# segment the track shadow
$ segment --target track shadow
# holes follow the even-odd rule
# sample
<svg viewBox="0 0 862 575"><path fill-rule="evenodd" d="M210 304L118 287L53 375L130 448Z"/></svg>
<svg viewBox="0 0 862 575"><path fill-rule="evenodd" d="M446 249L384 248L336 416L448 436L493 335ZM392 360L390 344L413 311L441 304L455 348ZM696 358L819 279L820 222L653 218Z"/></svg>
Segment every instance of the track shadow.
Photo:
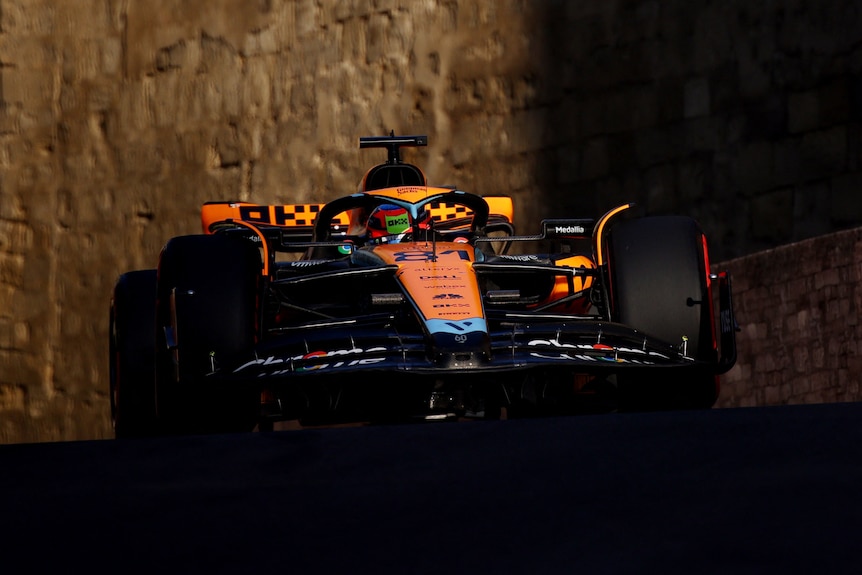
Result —
<svg viewBox="0 0 862 575"><path fill-rule="evenodd" d="M5 564L33 571L149 573L166 569L189 573L285 572L298 573L764 573L785 571L849 572L857 570L856 538L862 523L862 404L827 405L593 416L440 424L290 430L247 434L0 446L0 536Z"/></svg>

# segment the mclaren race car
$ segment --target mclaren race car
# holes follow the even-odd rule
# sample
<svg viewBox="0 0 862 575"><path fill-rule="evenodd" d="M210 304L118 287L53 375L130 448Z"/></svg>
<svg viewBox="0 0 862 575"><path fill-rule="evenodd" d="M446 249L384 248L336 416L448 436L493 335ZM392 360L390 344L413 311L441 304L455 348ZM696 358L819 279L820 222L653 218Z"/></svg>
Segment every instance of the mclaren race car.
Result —
<svg viewBox="0 0 862 575"><path fill-rule="evenodd" d="M113 423L118 437L166 433L227 432L270 428L279 420L318 425L352 422L405 422L649 410L710 408L718 397L718 376L733 367L736 355L730 276L711 272L705 235L693 219L679 216L635 217L629 203L596 218L547 219L535 235L516 235L511 197L475 195L455 188L430 186L422 169L401 160L401 148L427 145L427 136L360 137L359 148L385 148L388 159L365 173L357 192L324 204L260 205L244 202L213 202L202 205L202 234L171 238L162 249L156 269L126 272L116 281L110 308L110 392Z"/></svg>

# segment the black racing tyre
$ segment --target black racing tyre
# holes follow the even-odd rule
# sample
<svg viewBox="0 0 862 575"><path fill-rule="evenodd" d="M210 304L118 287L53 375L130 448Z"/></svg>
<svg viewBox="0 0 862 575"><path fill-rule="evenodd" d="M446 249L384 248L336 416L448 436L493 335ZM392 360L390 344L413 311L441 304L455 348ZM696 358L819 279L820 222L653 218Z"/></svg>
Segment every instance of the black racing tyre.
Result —
<svg viewBox="0 0 862 575"><path fill-rule="evenodd" d="M114 286L110 308L109 323L109 376L111 416L115 437L120 438L149 436L157 433L155 401L155 335L156 269L127 272L120 276Z"/></svg>
<svg viewBox="0 0 862 575"><path fill-rule="evenodd" d="M717 358L714 344L712 312L705 259L703 233L695 220L682 216L657 216L624 221L610 229L608 240L608 267L611 316L613 320L630 326L673 345L680 346L685 342L687 354L712 366ZM625 411L710 408L715 402L718 394L717 380L713 370L707 366L696 369L670 369L660 372L647 370L625 371L617 375L619 409Z"/></svg>
<svg viewBox="0 0 862 575"><path fill-rule="evenodd" d="M156 389L158 414L169 433L199 433L247 431L253 429L259 415L260 399L259 392L240 382L227 382L209 376L221 369L229 368L252 351L256 334L256 311L261 264L259 249L246 240L217 234L174 237L165 245L160 256L157 289L157 360Z"/></svg>

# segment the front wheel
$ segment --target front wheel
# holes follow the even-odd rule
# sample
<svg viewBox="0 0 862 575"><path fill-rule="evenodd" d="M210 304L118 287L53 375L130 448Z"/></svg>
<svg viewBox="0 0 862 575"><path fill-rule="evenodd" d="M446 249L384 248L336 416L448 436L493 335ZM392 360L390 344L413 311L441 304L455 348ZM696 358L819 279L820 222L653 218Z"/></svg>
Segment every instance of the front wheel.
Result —
<svg viewBox="0 0 862 575"><path fill-rule="evenodd" d="M682 350L697 362L699 367L619 373L617 379L620 410L627 411L710 408L719 396L717 379L712 368L717 360L704 235L695 220L682 216L658 216L625 221L611 228L608 240L608 271L611 316L613 320L630 326Z"/></svg>
<svg viewBox="0 0 862 575"><path fill-rule="evenodd" d="M157 293L157 405L160 417L171 433L196 433L250 431L255 425L260 409L260 395L252 386L218 377L243 357L251 353L255 341L257 295L261 266L260 251L246 240L216 234L175 237L166 244L160 257Z"/></svg>

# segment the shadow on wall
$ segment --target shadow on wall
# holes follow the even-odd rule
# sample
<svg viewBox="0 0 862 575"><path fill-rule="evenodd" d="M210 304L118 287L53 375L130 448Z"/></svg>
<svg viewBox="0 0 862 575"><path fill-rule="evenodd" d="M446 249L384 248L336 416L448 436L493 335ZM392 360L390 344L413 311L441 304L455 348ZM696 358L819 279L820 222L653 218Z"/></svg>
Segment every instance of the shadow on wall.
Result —
<svg viewBox="0 0 862 575"><path fill-rule="evenodd" d="M742 48L775 33L780 24L773 7L738 4L713 12L703 2L673 6L649 2L589 8L569 3L543 4L545 57L540 91L550 103L545 131L560 153L543 154L536 163L536 180L545 191L548 214L563 213L595 218L615 206L634 200L639 214L677 213L697 218L709 239L713 270L727 269L732 275L737 320L739 356L735 367L723 377L717 408L862 401L862 320L862 202L841 200L841 182L862 181L854 164L832 160L847 156L862 133L851 121L856 113L839 104L857 91L862 70L838 69L844 78L819 79L814 64L789 53L786 64L798 80L796 86L768 74L775 62L752 62L770 80L762 94L741 94L741 85L749 81L729 46L714 47L712 68L705 73L697 68L701 40L686 32L708 24L733 35ZM806 117L804 101L815 107L835 101L833 123L848 122L840 128L818 128L823 117ZM799 26L821 36L826 23L798 15ZM839 51L855 22L840 24L831 45ZM762 21L755 36L749 36L731 16ZM808 122L812 132L799 135L793 131ZM821 179L815 186L801 181L809 174ZM783 158L801 165L780 167ZM820 141L818 153L804 151ZM791 200L773 189L790 190ZM806 190L818 192L806 201Z"/></svg>
<svg viewBox="0 0 862 575"><path fill-rule="evenodd" d="M535 179L545 192L546 212L596 217L617 205L634 201L645 215L673 213L695 217L708 234L714 261L726 260L837 231L862 226L862 203L857 199L862 173L858 149L862 134L858 104L862 90L862 59L856 58L862 14L843 0L829 0L828 6L788 13L783 7L732 0L719 6L708 2L670 3L541 3L543 26L535 34L544 41L537 90L547 118L544 139L549 147L536 161ZM796 29L797 44L776 44Z"/></svg>

